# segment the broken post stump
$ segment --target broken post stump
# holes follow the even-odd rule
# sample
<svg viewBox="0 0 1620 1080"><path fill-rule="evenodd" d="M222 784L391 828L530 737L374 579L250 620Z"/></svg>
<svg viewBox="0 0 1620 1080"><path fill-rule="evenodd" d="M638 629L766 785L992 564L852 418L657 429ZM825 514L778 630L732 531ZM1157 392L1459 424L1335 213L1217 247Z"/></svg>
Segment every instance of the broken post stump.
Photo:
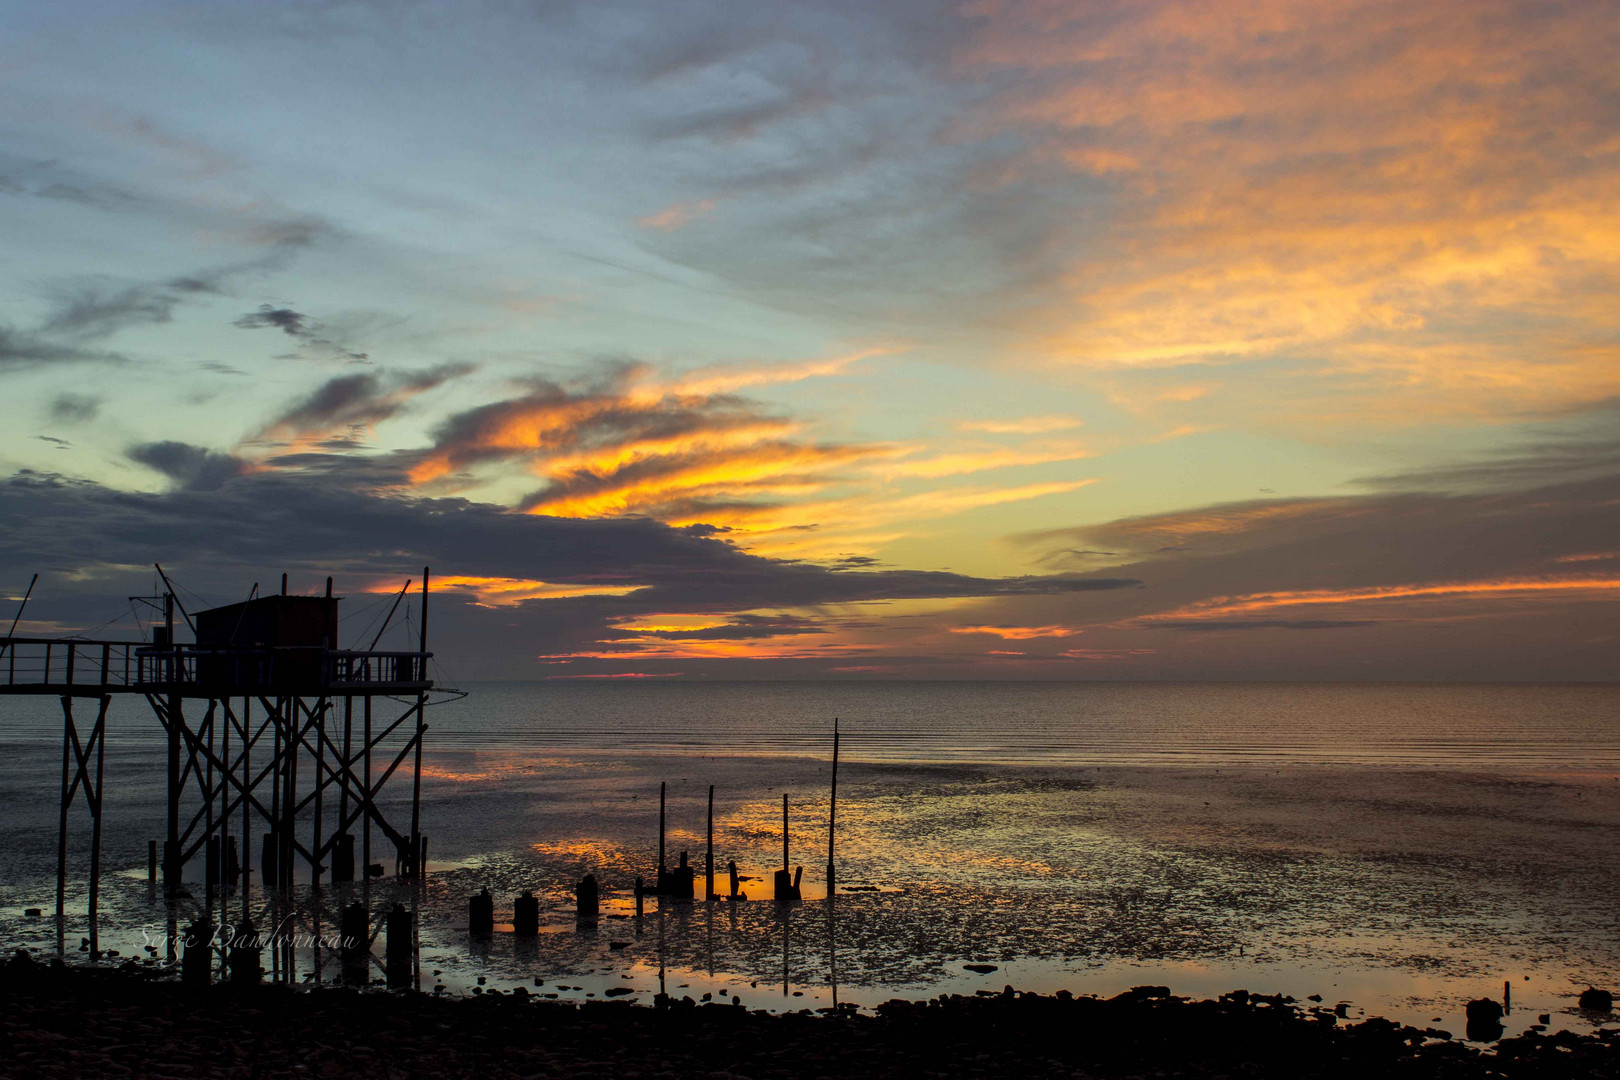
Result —
<svg viewBox="0 0 1620 1080"><path fill-rule="evenodd" d="M486 885L480 893L470 898L468 904L469 918L468 925L469 933L475 935L489 935L493 933L494 925L494 910L493 897Z"/></svg>
<svg viewBox="0 0 1620 1080"><path fill-rule="evenodd" d="M539 932L539 901L531 891L527 890L514 900L514 915L513 919L514 933L519 936L530 937L537 936Z"/></svg>

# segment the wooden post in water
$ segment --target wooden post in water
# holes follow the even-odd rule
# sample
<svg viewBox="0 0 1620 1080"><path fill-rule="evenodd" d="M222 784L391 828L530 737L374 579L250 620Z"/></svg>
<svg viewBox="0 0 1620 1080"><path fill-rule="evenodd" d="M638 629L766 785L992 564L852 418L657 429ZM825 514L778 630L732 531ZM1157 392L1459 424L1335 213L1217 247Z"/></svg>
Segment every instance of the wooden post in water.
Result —
<svg viewBox="0 0 1620 1080"><path fill-rule="evenodd" d="M85 784L87 799L92 812L91 858L87 912L89 925L90 948L93 956L99 956L98 909L102 823L102 799L104 772L105 718L112 698L104 694L99 700L98 713L92 739L96 747L96 777L93 800L90 796L88 779Z"/></svg>
<svg viewBox="0 0 1620 1080"><path fill-rule="evenodd" d="M785 874L789 869L789 820L788 795L784 792L782 799L783 815L783 870Z"/></svg>
<svg viewBox="0 0 1620 1080"><path fill-rule="evenodd" d="M658 841L658 881L660 888L662 886L666 869L665 834L665 811L667 782L661 782L660 791Z"/></svg>
<svg viewBox="0 0 1620 1080"><path fill-rule="evenodd" d="M713 820L714 798L714 786L710 784L708 792L707 829L706 888L706 900L712 901L714 897L714 831Z"/></svg>
<svg viewBox="0 0 1620 1080"><path fill-rule="evenodd" d="M835 892L835 867L834 863L836 820L837 777L839 753L839 737L838 720L835 716L829 817L828 854L826 877L829 899Z"/></svg>
<svg viewBox="0 0 1620 1080"><path fill-rule="evenodd" d="M55 910L58 952L62 953L64 946L64 936L67 829L70 792L69 779L70 759L72 755L73 723L71 697L64 695L60 700L64 716L61 785L59 809L59 829L57 859L57 873Z"/></svg>

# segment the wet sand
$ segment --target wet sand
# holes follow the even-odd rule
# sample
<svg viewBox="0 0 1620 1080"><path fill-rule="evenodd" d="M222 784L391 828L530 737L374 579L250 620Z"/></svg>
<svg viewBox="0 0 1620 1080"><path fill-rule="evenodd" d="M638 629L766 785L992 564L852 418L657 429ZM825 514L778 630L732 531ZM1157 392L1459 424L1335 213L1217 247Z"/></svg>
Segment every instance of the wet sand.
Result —
<svg viewBox="0 0 1620 1080"><path fill-rule="evenodd" d="M366 1078L652 1076L885 1078L930 1076L1283 1077L1579 1077L1613 1075L1620 1069L1620 1028L1603 1028L1593 1035L1527 1033L1482 1051L1439 1029L1422 1030L1375 1018L1348 1024L1327 1008L1240 993L1202 1002L1172 997L1163 988L1143 988L1108 999L1004 992L887 1003L870 1014L834 1009L778 1014L664 998L655 1009L599 1002L580 1006L539 1001L525 991L448 1000L420 994L323 989L298 994L280 987L214 988L200 994L136 969L84 971L13 959L0 982L0 1076L41 1078L82 1076L219 1077L336 1076Z"/></svg>

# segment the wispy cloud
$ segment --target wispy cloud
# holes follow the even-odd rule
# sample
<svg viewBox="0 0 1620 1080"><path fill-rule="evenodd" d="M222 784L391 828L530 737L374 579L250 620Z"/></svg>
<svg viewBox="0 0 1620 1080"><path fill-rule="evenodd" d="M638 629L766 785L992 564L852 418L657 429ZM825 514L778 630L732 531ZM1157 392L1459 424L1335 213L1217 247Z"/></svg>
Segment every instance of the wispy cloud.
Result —
<svg viewBox="0 0 1620 1080"><path fill-rule="evenodd" d="M1082 427L1083 421L1075 417L1054 415L1043 415L1004 420L966 420L958 422L957 427L964 431L994 434L1042 434Z"/></svg>
<svg viewBox="0 0 1620 1080"><path fill-rule="evenodd" d="M645 228L667 232L671 232L684 228L694 220L712 212L717 204L715 199L705 199L690 202L676 203L656 212L639 218L637 223Z"/></svg>

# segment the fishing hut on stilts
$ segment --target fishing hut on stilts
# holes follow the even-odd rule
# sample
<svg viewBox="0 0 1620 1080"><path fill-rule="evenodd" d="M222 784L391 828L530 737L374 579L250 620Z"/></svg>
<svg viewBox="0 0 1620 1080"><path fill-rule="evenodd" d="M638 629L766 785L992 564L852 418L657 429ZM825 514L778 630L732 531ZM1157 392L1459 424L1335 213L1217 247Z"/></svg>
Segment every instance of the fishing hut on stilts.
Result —
<svg viewBox="0 0 1620 1080"><path fill-rule="evenodd" d="M149 842L148 877L169 902L169 953L176 954L175 904L192 896L185 886L188 868L201 859L202 924L212 930L216 908L223 927L229 920L227 891L240 896L241 926L252 927L248 884L254 874L266 903L258 930L283 929L299 910L286 899L300 879L311 885L313 937L320 938L320 888L361 879L364 902L369 902L371 878L383 876L383 864L372 862L374 832L391 848L395 879L420 886L427 844L421 832L420 801L424 714L434 684L428 668L428 569L421 579L418 648L412 651L376 651L382 631L364 649L339 649L339 600L328 577L323 595L289 595L284 574L279 595L260 596L256 585L243 603L189 612L161 567L162 595L143 599L162 612L147 642L9 636L0 643L0 695L57 696L64 716L55 915L59 952L65 936L69 812L82 794L91 827L87 906L89 952L97 953L105 758L109 706L116 696L142 696L165 739L166 834ZM399 904L387 917L390 985L420 979L402 971L402 956L415 957L415 918L406 927ZM403 779L409 782L408 821L399 819L402 799L390 796L391 819L380 797ZM367 910L363 925L345 911L345 927L366 927L365 953L382 919ZM382 624L385 631L411 585L407 581ZM275 971L291 980L293 945ZM409 931L409 954L393 939ZM217 968L210 956L204 978ZM85 726L84 705L94 714Z"/></svg>

